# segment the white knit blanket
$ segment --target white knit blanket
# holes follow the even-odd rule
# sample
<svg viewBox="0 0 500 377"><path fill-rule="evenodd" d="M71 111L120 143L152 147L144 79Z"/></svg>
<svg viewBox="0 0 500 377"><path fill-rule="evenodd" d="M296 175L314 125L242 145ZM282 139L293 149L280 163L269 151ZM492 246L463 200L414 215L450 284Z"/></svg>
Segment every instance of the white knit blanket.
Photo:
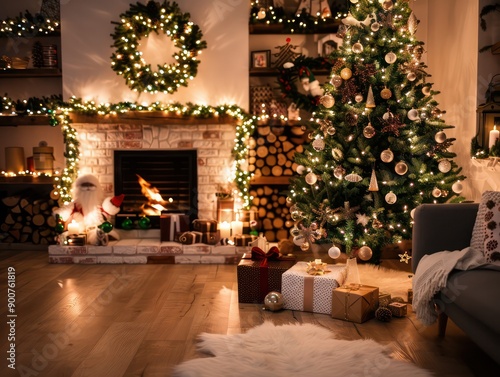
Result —
<svg viewBox="0 0 500 377"><path fill-rule="evenodd" d="M438 314L434 309L433 298L435 294L445 287L450 272L455 269L462 270L466 270L478 267L486 263L482 253L473 251L470 247L464 249L453 251L443 251L423 256L418 265L413 280L413 297L412 306L417 318L425 325L430 325L436 321Z"/></svg>

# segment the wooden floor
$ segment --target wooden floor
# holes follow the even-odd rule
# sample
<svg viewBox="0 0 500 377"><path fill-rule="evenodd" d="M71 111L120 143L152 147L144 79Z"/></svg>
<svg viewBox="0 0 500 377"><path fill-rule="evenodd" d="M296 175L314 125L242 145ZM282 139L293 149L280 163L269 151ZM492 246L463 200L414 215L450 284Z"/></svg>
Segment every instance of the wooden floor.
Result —
<svg viewBox="0 0 500 377"><path fill-rule="evenodd" d="M261 305L238 304L237 294L236 267L232 265L51 265L47 263L47 253L42 251L16 251L0 250L0 350L4 356L9 349L7 299L7 272L9 267L15 268L15 351L17 371L7 368L8 360L1 356L0 376L78 377L146 377L169 376L172 367L184 361L201 356L196 351L196 336L202 332L231 334L243 332L268 320L278 324L299 322L317 324L333 332L340 339L370 338L390 346L398 357L433 371L436 376L500 376L500 367L491 360L452 323L448 325L448 333L445 339L436 338L436 326L424 328L410 311L408 316L383 323L374 319L360 324L331 319L328 315L289 311L271 312L262 310Z"/></svg>

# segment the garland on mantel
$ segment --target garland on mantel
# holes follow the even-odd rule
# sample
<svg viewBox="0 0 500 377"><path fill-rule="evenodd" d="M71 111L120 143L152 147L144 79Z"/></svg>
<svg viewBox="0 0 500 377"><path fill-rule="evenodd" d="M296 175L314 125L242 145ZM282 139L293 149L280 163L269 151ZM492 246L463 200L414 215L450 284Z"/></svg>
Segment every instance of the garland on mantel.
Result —
<svg viewBox="0 0 500 377"><path fill-rule="evenodd" d="M60 25L59 20L52 20L45 17L39 13L32 15L29 11L25 11L25 13L13 18L7 18L3 20L0 20L0 37L33 37L40 34L47 35L60 35Z"/></svg>
<svg viewBox="0 0 500 377"><path fill-rule="evenodd" d="M80 153L76 130L71 125L70 113L89 115L114 115L123 114L129 111L142 111L146 112L161 111L170 116L178 116L180 120L192 117L198 119L208 119L223 116L229 116L237 121L235 143L232 153L235 160L235 173L234 182L245 209L249 208L250 204L249 187L251 175L246 168L248 151L248 138L254 133L259 117L249 115L236 105L222 105L214 107L189 103L183 105L179 103L165 104L158 102L147 105L129 102L121 102L113 104L97 104L92 101L83 101L77 98L72 98L66 103L58 96L38 98L32 98L15 101L5 96L0 101L0 112L9 116L14 115L23 116L42 115L48 117L47 122L54 127L60 125L62 130L65 147L64 155L66 160L66 166L60 177L55 177L55 187L58 191L62 202L67 203L71 201L71 187L78 174Z"/></svg>

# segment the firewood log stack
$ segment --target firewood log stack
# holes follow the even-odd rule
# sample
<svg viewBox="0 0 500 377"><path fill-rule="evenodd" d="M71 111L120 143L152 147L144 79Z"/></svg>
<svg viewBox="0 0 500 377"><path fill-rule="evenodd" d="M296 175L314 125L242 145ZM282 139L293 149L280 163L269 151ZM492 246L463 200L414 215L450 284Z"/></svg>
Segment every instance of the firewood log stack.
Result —
<svg viewBox="0 0 500 377"><path fill-rule="evenodd" d="M290 238L289 230L294 224L287 205L285 192L288 188L290 178L295 174L297 165L294 161L294 154L303 152L303 144L307 138L305 130L301 125L280 125L274 126L265 125L258 126L254 135L249 139L249 171L254 174L249 193L253 198L250 210L256 211L259 222L259 228L270 243Z"/></svg>

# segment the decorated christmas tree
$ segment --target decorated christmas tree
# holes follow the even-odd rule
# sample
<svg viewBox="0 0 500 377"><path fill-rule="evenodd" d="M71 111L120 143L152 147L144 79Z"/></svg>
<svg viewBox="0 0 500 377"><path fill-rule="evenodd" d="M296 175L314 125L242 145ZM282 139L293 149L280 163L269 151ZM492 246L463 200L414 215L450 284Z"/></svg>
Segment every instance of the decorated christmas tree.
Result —
<svg viewBox="0 0 500 377"><path fill-rule="evenodd" d="M330 57L333 65L329 81L323 84L324 92L314 113L310 128L310 142L302 153L295 156L298 176L291 182L288 198L296 225L291 230L295 243L307 251L312 242L334 244L328 254L338 256L339 249L351 256L355 254L364 260L378 262L383 246L410 239L412 234L412 211L422 203L459 202L464 177L453 159L457 155L449 150L455 140L446 136L446 130L455 127L445 123L442 116L445 112L439 109L435 97L439 92L434 90L423 62L424 43L414 37L419 22L409 6L409 0L351 0L351 9L337 32L344 42Z"/></svg>

